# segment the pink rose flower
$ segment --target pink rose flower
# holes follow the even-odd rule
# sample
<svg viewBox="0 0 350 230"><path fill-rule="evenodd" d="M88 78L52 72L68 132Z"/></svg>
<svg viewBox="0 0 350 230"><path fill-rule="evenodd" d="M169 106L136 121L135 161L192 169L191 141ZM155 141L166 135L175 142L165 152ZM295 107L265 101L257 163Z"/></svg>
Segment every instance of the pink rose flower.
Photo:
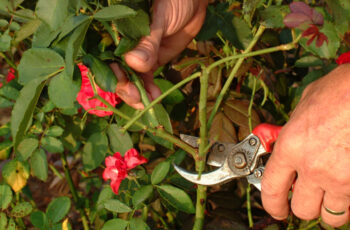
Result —
<svg viewBox="0 0 350 230"><path fill-rule="evenodd" d="M109 156L105 158L105 163L106 167L103 173L103 178L106 182L106 180L111 180L110 184L112 189L115 194L119 194L118 193L121 181L127 177L127 172L132 169L139 165L146 163L148 160L144 157L140 155L136 149L132 148L125 153L124 157L121 156L119 152L116 152L113 156Z"/></svg>
<svg viewBox="0 0 350 230"><path fill-rule="evenodd" d="M84 65L83 64L79 64L78 66L81 72L82 80L80 92L78 93L77 98L78 103L87 111L91 114L94 114L101 117L105 116L109 116L113 114L113 112L111 111L106 111L95 109L94 108L98 107L102 107L107 108L107 106L97 99L91 99L94 95L93 89L91 84L90 83L88 76L89 69ZM96 85L96 88L98 95L102 97L113 106L114 106L122 101L121 100L115 93L110 92L106 92L101 89Z"/></svg>

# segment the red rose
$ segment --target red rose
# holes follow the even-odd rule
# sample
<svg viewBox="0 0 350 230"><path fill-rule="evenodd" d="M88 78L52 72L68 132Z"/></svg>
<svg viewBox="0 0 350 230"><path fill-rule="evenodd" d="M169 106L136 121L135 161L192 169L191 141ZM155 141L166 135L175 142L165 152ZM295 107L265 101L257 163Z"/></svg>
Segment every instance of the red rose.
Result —
<svg viewBox="0 0 350 230"><path fill-rule="evenodd" d="M106 116L112 115L114 113L111 111L106 111L94 109L94 108L98 107L102 107L107 108L107 106L97 99L91 99L94 95L93 89L91 85L88 76L89 69L84 65L80 64L78 66L81 72L82 80L80 92L78 93L77 98L78 103L87 111L91 114L94 114L101 117ZM101 89L96 85L96 88L98 95L102 97L113 106L121 102L120 98L114 93L110 92L106 92Z"/></svg>
<svg viewBox="0 0 350 230"><path fill-rule="evenodd" d="M144 157L139 155L139 154L136 149L131 149L126 152L124 157L121 156L119 152L116 153L112 156L110 156L106 157L105 162L106 168L103 173L103 179L106 180L111 180L111 184L110 184L112 189L115 194L118 194L118 192L121 181L127 177L127 171L134 168L139 165L146 163L148 160Z"/></svg>
<svg viewBox="0 0 350 230"><path fill-rule="evenodd" d="M6 77L6 81L9 82L13 80L14 78L15 80L15 70L12 68L10 68Z"/></svg>
<svg viewBox="0 0 350 230"><path fill-rule="evenodd" d="M341 54L336 61L337 64L339 65L350 62L350 51L347 52L342 54Z"/></svg>

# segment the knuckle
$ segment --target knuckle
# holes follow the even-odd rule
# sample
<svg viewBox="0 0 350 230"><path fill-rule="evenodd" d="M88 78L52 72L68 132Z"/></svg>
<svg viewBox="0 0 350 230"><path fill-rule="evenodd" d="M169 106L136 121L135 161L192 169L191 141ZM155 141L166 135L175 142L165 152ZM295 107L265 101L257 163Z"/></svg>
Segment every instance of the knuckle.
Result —
<svg viewBox="0 0 350 230"><path fill-rule="evenodd" d="M349 223L349 218L338 218L330 217L327 215L326 215L322 216L323 223L324 222L329 225L333 227L339 227L347 223L348 221Z"/></svg>

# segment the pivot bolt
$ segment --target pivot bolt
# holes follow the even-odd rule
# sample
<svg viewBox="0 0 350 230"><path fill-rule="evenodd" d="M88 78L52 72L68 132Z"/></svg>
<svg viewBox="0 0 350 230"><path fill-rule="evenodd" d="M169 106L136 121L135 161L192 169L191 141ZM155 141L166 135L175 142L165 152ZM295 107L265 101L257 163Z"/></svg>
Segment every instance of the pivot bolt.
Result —
<svg viewBox="0 0 350 230"><path fill-rule="evenodd" d="M251 138L249 139L249 143L251 146L255 146L257 144L257 140L255 138Z"/></svg>
<svg viewBox="0 0 350 230"><path fill-rule="evenodd" d="M218 151L221 152L225 151L225 146L223 144L219 144L218 147Z"/></svg>
<svg viewBox="0 0 350 230"><path fill-rule="evenodd" d="M254 175L256 178L260 178L263 174L263 173L262 169L255 169L254 171Z"/></svg>
<svg viewBox="0 0 350 230"><path fill-rule="evenodd" d="M243 153L236 153L233 157L233 162L235 167L239 169L240 169L244 168L247 164L245 157Z"/></svg>

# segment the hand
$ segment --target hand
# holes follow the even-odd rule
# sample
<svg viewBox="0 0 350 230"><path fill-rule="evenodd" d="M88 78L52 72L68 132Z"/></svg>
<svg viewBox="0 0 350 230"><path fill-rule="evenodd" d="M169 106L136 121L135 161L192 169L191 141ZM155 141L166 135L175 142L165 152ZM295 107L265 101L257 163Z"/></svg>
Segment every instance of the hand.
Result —
<svg viewBox="0 0 350 230"><path fill-rule="evenodd" d="M141 73L144 81L144 86L149 95L152 100L159 96L161 93L158 87L153 83L153 71L159 66L168 62L182 51L199 31L204 21L206 12L207 0L155 0L154 5L150 35L142 39L136 48L125 54L125 59L128 65L135 70ZM123 71L115 63L110 66L118 78L118 82L116 90L117 94L129 105L137 109L142 109L143 105L140 101L140 95L135 85L129 82Z"/></svg>
<svg viewBox="0 0 350 230"><path fill-rule="evenodd" d="M267 164L262 181L262 201L265 209L276 219L284 219L289 215L288 194L297 174L292 196L291 205L293 213L301 219L310 220L322 216L323 221L334 227L343 225L349 221L350 191L350 121L350 64L345 64L338 67L327 75L311 84L306 88L300 101L287 124L282 129L275 145L274 150ZM331 214L326 208L344 214L339 215Z"/></svg>

